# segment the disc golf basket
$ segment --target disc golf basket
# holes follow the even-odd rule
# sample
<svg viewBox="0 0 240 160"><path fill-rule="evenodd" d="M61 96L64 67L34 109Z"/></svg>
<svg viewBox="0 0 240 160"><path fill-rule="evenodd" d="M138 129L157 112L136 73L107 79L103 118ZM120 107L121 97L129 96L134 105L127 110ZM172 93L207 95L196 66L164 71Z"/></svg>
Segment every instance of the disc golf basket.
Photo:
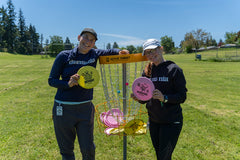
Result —
<svg viewBox="0 0 240 160"><path fill-rule="evenodd" d="M101 75L104 95L106 101L100 104L96 105L96 115L98 124L100 131L108 135L118 135L123 136L123 159L126 160L127 150L127 135L140 135L146 133L146 122L144 122L143 118L146 117L145 105L143 105L133 100L130 96L132 92L132 84L135 79L142 76L142 72L144 67L147 60L146 57L141 54L129 54L127 55L121 55L101 56L99 57Z"/></svg>

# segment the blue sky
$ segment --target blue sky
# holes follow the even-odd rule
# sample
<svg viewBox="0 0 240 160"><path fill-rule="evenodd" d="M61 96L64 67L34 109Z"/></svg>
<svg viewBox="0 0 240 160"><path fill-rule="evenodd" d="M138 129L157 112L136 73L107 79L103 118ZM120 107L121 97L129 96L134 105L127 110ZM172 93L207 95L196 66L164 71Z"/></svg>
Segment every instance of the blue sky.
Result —
<svg viewBox="0 0 240 160"><path fill-rule="evenodd" d="M183 40L186 33L198 29L202 29L207 32L211 33L212 37L218 42L220 39L225 40L224 36L226 32L238 32L240 29L240 14L239 10L240 6L240 0L12 0L15 7L15 11L18 15L20 7L22 9L27 25L31 24L35 26L38 33L43 34L44 39L50 39L50 36L57 35L62 37L65 42L66 37L68 37L72 43L77 44L77 35L86 27L92 27L98 33L99 39L96 43L97 48L104 48L109 43L117 42L120 47L131 45L138 46L142 45L143 41L149 38L155 38L160 40L161 37L166 36L172 37L176 47L179 46L181 40ZM1 6L7 7L7 0L1 0L0 3Z"/></svg>

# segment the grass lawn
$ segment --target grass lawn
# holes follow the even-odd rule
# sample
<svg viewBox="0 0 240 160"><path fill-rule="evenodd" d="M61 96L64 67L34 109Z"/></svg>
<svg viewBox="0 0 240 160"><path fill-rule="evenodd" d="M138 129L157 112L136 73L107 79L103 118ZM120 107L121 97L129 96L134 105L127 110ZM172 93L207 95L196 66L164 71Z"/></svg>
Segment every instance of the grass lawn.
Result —
<svg viewBox="0 0 240 160"><path fill-rule="evenodd" d="M182 105L184 117L184 125L177 145L173 155L173 160L235 160L240 159L240 93L240 62L219 62L195 61L195 54L180 54L178 55L165 55L166 59L175 61L183 70L187 81L188 95L186 102ZM43 58L38 55L27 56L25 55L17 55L0 52L0 145L0 160L59 160L61 159L55 137L51 115L54 97L56 89L49 86L47 81L54 58ZM120 160L123 156L123 138L120 136L106 136L96 121L95 128L96 160ZM127 156L129 160L151 160L156 159L150 138L149 133L145 135L131 137L127 136ZM105 101L103 95L102 83L100 82L95 89L93 103L96 105ZM75 146L76 159L82 159L77 142Z"/></svg>

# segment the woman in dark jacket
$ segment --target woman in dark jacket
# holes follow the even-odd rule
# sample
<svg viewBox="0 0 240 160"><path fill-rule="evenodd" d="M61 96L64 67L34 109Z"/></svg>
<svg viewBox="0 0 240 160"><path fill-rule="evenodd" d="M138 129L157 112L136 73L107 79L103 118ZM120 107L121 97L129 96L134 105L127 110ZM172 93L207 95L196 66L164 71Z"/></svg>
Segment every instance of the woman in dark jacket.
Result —
<svg viewBox="0 0 240 160"><path fill-rule="evenodd" d="M149 120L149 127L152 143L155 149L158 160L171 160L171 157L178 140L183 124L183 120L182 109L180 105L182 103L186 100L186 81L182 69L172 61L168 61L163 58L163 49L161 46L159 41L155 39L148 39L143 45L143 54L147 57L150 62L145 68L142 76L149 78L153 83L155 87L152 98L148 101L141 101L135 96L133 94L131 95L133 99L141 103L145 103L148 110Z"/></svg>

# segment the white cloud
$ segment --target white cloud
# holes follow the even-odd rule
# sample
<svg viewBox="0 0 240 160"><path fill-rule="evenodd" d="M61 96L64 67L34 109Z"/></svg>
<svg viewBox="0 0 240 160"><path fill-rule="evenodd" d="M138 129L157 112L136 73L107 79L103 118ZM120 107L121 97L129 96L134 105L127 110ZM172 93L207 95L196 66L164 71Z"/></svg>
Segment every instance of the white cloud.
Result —
<svg viewBox="0 0 240 160"><path fill-rule="evenodd" d="M121 46L133 45L136 46L141 46L145 40L141 39L142 38L135 37L124 35L113 34L107 33L100 33L100 36L103 36L115 38L114 41L115 43L116 41L118 45Z"/></svg>
<svg viewBox="0 0 240 160"><path fill-rule="evenodd" d="M147 5L158 5L162 7L165 6L183 6L191 4L195 4L195 2L193 1L184 0L178 1L180 0L165 1L151 0L145 1L145 0L139 3L141 3Z"/></svg>

